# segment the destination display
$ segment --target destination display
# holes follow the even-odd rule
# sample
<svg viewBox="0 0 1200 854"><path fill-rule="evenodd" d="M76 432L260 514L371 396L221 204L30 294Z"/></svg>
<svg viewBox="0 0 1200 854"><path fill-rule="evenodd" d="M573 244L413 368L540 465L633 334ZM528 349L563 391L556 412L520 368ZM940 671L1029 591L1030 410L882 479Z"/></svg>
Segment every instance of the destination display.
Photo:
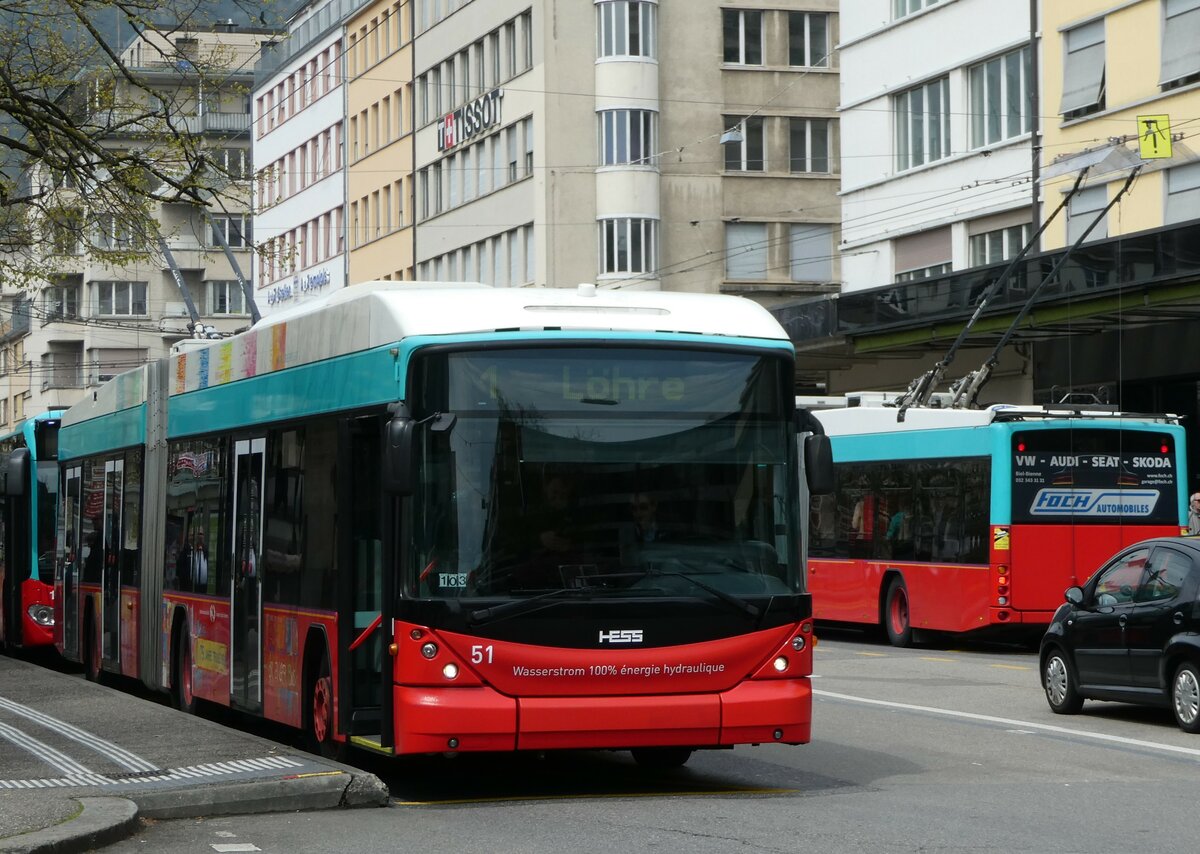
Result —
<svg viewBox="0 0 1200 854"><path fill-rule="evenodd" d="M1012 518L1014 523L1127 523L1170 524L1179 522L1173 438L1164 434L1111 430L1039 431L1013 436Z"/></svg>

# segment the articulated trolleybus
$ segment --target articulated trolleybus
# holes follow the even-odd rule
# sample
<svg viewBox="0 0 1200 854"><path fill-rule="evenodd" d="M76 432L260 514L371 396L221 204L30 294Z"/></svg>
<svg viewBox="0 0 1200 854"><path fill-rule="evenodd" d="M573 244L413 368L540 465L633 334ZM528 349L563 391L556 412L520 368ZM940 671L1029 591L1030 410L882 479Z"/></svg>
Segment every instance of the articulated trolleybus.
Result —
<svg viewBox="0 0 1200 854"><path fill-rule="evenodd" d="M1121 547L1149 537L1179 534L1186 521L1184 432L1177 416L1122 413L1103 407L993 405L979 410L912 407L898 420L898 410L879 392L847 396L848 405L815 412L834 448L837 491L813 501L810 585L818 620L883 626L893 645L909 645L915 629L955 633L991 630L998 636L1020 639L1041 635L1069 586L1080 584Z"/></svg>
<svg viewBox="0 0 1200 854"><path fill-rule="evenodd" d="M20 422L13 431L0 437L0 471L3 487L0 491L0 646L30 649L40 647L49 648L54 642L56 603L53 594L55 523L58 500L57 442L61 411L51 411Z"/></svg>
<svg viewBox="0 0 1200 854"><path fill-rule="evenodd" d="M94 676L117 671L169 692L185 711L202 699L305 729L316 748L335 752L347 743L393 754L574 748L633 749L641 762L678 765L695 749L763 742L804 743L810 739L812 627L799 508L833 481L828 441L794 404L792 346L780 326L756 303L731 297L472 286L374 282L266 319L245 333L120 376L63 416L60 581L81 592L67 603L60 650Z"/></svg>

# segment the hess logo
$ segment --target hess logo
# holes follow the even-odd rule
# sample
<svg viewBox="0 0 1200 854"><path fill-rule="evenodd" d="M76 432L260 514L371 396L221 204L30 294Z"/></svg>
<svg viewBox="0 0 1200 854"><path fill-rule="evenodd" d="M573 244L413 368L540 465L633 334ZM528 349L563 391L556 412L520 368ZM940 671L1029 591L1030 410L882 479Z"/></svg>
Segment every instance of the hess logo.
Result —
<svg viewBox="0 0 1200 854"><path fill-rule="evenodd" d="M627 629L623 630L599 630L599 642L613 644L641 643L643 640L643 630L637 629Z"/></svg>

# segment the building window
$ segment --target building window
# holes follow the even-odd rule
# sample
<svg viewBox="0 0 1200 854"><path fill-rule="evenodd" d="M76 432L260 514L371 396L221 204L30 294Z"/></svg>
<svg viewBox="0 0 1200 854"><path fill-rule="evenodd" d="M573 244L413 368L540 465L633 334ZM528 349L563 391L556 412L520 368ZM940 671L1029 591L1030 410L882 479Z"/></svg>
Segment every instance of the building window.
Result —
<svg viewBox="0 0 1200 854"><path fill-rule="evenodd" d="M211 215L212 245L220 246L220 237L223 237L231 248L247 248L251 246L251 216L246 214Z"/></svg>
<svg viewBox="0 0 1200 854"><path fill-rule="evenodd" d="M650 164L656 151L656 135L657 113L646 110L607 110L600 112L600 135L601 165Z"/></svg>
<svg viewBox="0 0 1200 854"><path fill-rule="evenodd" d="M208 308L210 315L247 315L244 293L239 283L235 280L217 280L208 282L209 303Z"/></svg>
<svg viewBox="0 0 1200 854"><path fill-rule="evenodd" d="M723 31L723 59L726 64L745 65L763 65L763 43L762 10L743 10L723 9L722 13Z"/></svg>
<svg viewBox="0 0 1200 854"><path fill-rule="evenodd" d="M998 229L970 236L969 242L970 266L975 267L999 263L1011 259L1020 253L1029 240L1031 229L1030 224L1026 223Z"/></svg>
<svg viewBox="0 0 1200 854"><path fill-rule="evenodd" d="M97 302L97 314L101 316L147 316L147 282L100 282L96 284Z"/></svg>
<svg viewBox="0 0 1200 854"><path fill-rule="evenodd" d="M764 121L762 116L751 116L747 118L723 116L724 127L731 129L736 128L742 137L740 141L727 142L722 145L724 152L724 165L726 171L763 171L765 167L765 152Z"/></svg>
<svg viewBox="0 0 1200 854"><path fill-rule="evenodd" d="M974 148L985 146L1032 131L1032 120L1030 112L1030 50L1026 47L969 68L969 80L971 107L971 143Z"/></svg>
<svg viewBox="0 0 1200 854"><path fill-rule="evenodd" d="M1166 223L1176 223L1200 218L1200 160L1167 170L1167 188Z"/></svg>
<svg viewBox="0 0 1200 854"><path fill-rule="evenodd" d="M893 16L895 20L917 12L926 7L936 4L939 0L893 0Z"/></svg>
<svg viewBox="0 0 1200 854"><path fill-rule="evenodd" d="M789 255L790 265L790 277L793 282L828 283L833 280L832 260L833 256L833 226L826 224L792 224L790 228Z"/></svg>
<svg viewBox="0 0 1200 854"><path fill-rule="evenodd" d="M1103 19L1069 30L1064 34L1065 46L1063 92L1060 113L1066 118L1072 118L1103 110L1105 102L1105 25Z"/></svg>
<svg viewBox="0 0 1200 854"><path fill-rule="evenodd" d="M907 270L896 274L895 279L896 283L901 283L914 281L931 278L950 273L953 265L949 262L939 263L922 268Z"/></svg>
<svg viewBox="0 0 1200 854"><path fill-rule="evenodd" d="M790 118L790 170L794 173L830 173L830 120L824 119Z"/></svg>
<svg viewBox="0 0 1200 854"><path fill-rule="evenodd" d="M767 223L738 223L730 222L725 225L726 279L753 280L762 280L767 278L768 256Z"/></svg>
<svg viewBox="0 0 1200 854"><path fill-rule="evenodd" d="M620 56L635 56L654 57L656 53L656 3L633 0L612 0L597 4L598 38L597 52L599 57Z"/></svg>
<svg viewBox="0 0 1200 854"><path fill-rule="evenodd" d="M1165 0L1163 5L1164 15L1162 50L1161 85L1163 89L1173 88L1200 80L1200 52L1195 48L1200 42L1200 0Z"/></svg>
<svg viewBox="0 0 1200 854"><path fill-rule="evenodd" d="M812 12L788 12L789 36L789 65L805 67L829 67L829 57L828 14Z"/></svg>
<svg viewBox="0 0 1200 854"><path fill-rule="evenodd" d="M897 139L897 168L902 171L950 156L949 77L943 77L899 94L895 99Z"/></svg>
<svg viewBox="0 0 1200 854"><path fill-rule="evenodd" d="M79 317L79 285L62 285L49 288L46 292L46 318L47 322Z"/></svg>
<svg viewBox="0 0 1200 854"><path fill-rule="evenodd" d="M1068 205L1067 234L1067 243L1073 245L1095 221L1101 210L1105 208L1108 202L1107 186L1099 185L1079 190L1071 199ZM1107 216L1101 218L1087 236L1090 241L1107 238Z"/></svg>
<svg viewBox="0 0 1200 854"><path fill-rule="evenodd" d="M237 180L244 180L251 177L250 150L243 148L227 148L208 153L217 169L229 178Z"/></svg>
<svg viewBox="0 0 1200 854"><path fill-rule="evenodd" d="M655 270L657 254L657 221L649 219L630 218L600 220L602 274L645 274Z"/></svg>
<svg viewBox="0 0 1200 854"><path fill-rule="evenodd" d="M127 249L133 245L132 234L128 224L115 214L105 213L98 216L98 227L97 244L99 248L108 250Z"/></svg>

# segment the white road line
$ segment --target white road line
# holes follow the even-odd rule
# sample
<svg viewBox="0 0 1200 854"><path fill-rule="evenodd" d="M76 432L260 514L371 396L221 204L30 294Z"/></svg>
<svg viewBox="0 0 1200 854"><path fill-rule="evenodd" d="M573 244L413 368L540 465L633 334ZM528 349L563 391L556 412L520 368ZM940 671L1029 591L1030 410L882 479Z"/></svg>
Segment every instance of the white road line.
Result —
<svg viewBox="0 0 1200 854"><path fill-rule="evenodd" d="M224 853L234 854L234 852L257 852L263 850L252 844L246 843L217 843L211 845L214 851Z"/></svg>
<svg viewBox="0 0 1200 854"><path fill-rule="evenodd" d="M873 699L814 689L813 695L852 702L964 719L1066 735L1173 753L1200 758L1200 749L1177 746L1155 742L1026 721L925 706Z"/></svg>
<svg viewBox="0 0 1200 854"><path fill-rule="evenodd" d="M7 724L0 723L0 737L25 750L62 773L82 777L96 776L90 769L54 748Z"/></svg>
<svg viewBox="0 0 1200 854"><path fill-rule="evenodd" d="M4 697L0 697L0 708L11 712L43 726L93 750L107 757L117 764L131 771L149 771L157 769L155 765L118 745L103 739L87 731Z"/></svg>

